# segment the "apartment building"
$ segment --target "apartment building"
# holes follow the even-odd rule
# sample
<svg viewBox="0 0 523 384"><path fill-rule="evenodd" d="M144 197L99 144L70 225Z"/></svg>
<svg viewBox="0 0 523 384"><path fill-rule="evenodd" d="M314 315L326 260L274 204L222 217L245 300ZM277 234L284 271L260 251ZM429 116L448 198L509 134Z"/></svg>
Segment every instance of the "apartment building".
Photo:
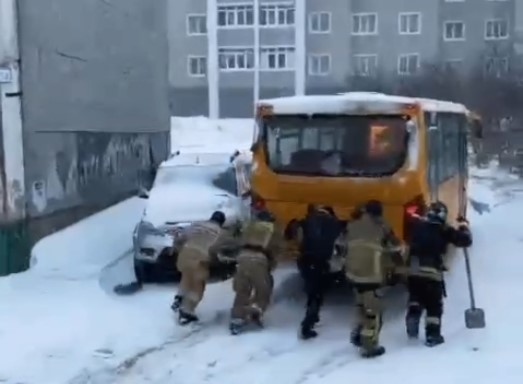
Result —
<svg viewBox="0 0 523 384"><path fill-rule="evenodd" d="M330 93L349 89L348 78L352 76L413 76L424 63L436 63L465 71L476 67L499 74L509 69L514 53L523 41L522 23L523 17L523 0L261 0L258 14L260 58L260 94L262 98L294 94L296 86L296 71L300 69L306 74L302 80L307 93ZM170 72L173 112L178 115L208 114L207 54L209 41L217 41L220 106L221 116L250 116L252 112L254 75L255 15L253 0L217 0L216 19L217 26L215 39L208 39L207 0L170 0L169 23L171 67ZM296 12L295 1L305 1L305 13Z"/></svg>

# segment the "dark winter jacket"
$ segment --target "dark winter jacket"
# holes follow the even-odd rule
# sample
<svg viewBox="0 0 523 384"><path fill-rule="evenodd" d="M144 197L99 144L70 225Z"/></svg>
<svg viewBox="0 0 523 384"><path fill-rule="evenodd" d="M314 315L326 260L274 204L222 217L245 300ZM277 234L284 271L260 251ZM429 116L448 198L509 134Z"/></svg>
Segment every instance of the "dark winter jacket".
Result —
<svg viewBox="0 0 523 384"><path fill-rule="evenodd" d="M305 218L299 222L300 256L299 262L303 267L312 266L324 268L328 268L328 263L333 253L335 242L342 230L342 225L336 216L322 211L319 211L308 214Z"/></svg>
<svg viewBox="0 0 523 384"><path fill-rule="evenodd" d="M457 247L469 247L472 243L472 237L467 225L463 223L457 229L445 224L435 223L431 222L424 218L419 218L414 221L410 241L409 276L418 276L425 277L436 280L441 280L443 277L442 272L444 268L443 258L447 251L448 245L451 244Z"/></svg>

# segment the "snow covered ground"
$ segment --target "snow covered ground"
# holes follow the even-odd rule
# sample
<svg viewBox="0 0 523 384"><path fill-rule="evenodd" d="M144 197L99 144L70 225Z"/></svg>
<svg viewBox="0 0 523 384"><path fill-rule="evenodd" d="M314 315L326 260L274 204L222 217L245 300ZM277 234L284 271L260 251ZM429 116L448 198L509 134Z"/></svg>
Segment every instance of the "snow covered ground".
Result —
<svg viewBox="0 0 523 384"><path fill-rule="evenodd" d="M523 210L523 184L498 170L472 170L470 193L476 203L488 208L481 215L471 209L470 217L475 238L471 253L478 303L488 313L486 330L472 331L465 329L463 314L468 305L468 295L462 257L454 258L448 278L444 332L448 343L433 349L405 340L403 321L405 296L400 288L388 293L386 317L381 337L388 353L383 357L370 361L360 359L348 340L351 323L351 297L341 290L332 293L323 312L319 338L308 342L298 340L296 330L304 310L299 281L292 266L284 266L277 272L275 302L266 316L267 330L235 337L228 335L226 325L232 297L231 281L210 285L199 310L202 320L209 325L194 331L176 325L169 308L174 290L174 286L149 286L134 296L118 297L110 290L116 284L132 280L131 247L131 232L143 209L143 202L137 199L128 200L41 241L34 249L33 267L28 272L0 279L0 383L49 384L190 384L201 383L240 384L248 380L251 384L284 383L322 383L391 381L404 383L491 383L499 379L508 384L523 382L523 366L517 357L523 341L523 311L519 306L523 298L521 274L523 260L520 256L523 238L518 226ZM198 119L198 139L192 141L201 148L234 140L242 128L233 129L231 135L215 134ZM180 131L188 132L194 128L173 126ZM177 144L185 148L189 139Z"/></svg>

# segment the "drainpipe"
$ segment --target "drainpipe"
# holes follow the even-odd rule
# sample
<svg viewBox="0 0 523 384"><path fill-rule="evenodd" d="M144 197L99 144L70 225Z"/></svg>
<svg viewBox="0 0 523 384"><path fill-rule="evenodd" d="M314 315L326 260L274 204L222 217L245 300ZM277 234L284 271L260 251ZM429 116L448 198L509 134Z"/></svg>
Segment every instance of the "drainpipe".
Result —
<svg viewBox="0 0 523 384"><path fill-rule="evenodd" d="M7 219L12 220L25 218L25 182L23 136L20 71L20 53L19 46L17 0L0 0L0 100L2 112L1 125L3 137L4 155L3 167L1 174L5 179L4 189Z"/></svg>
<svg viewBox="0 0 523 384"><path fill-rule="evenodd" d="M295 0L295 77L295 95L305 95L306 71L305 72L306 64L306 9L305 0Z"/></svg>
<svg viewBox="0 0 523 384"><path fill-rule="evenodd" d="M218 50L218 41L217 20L218 16L217 11L217 0L207 0L207 40L208 44L207 65L208 94L209 110L209 119L218 119L220 114L219 85L219 73Z"/></svg>
<svg viewBox="0 0 523 384"><path fill-rule="evenodd" d="M256 105L260 98L260 27L259 23L260 15L260 0L253 0L253 13L254 23L253 27L254 37L254 69L253 92L253 97L254 105Z"/></svg>

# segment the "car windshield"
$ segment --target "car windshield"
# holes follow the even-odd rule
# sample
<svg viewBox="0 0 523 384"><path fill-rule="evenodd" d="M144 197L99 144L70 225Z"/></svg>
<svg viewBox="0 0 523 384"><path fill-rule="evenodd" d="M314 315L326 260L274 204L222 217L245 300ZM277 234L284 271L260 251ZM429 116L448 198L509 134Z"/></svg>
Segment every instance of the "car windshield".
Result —
<svg viewBox="0 0 523 384"><path fill-rule="evenodd" d="M221 164L217 165L194 165L172 166L164 166L159 168L153 187L172 185L183 183L188 184L193 184L212 185L230 194L237 195L237 184L235 171L231 164Z"/></svg>
<svg viewBox="0 0 523 384"><path fill-rule="evenodd" d="M376 177L392 175L405 163L408 147L407 118L403 116L355 116L325 115L323 116L277 116L266 119L262 123L268 157L268 164L272 170L278 173L330 176L351 176Z"/></svg>

